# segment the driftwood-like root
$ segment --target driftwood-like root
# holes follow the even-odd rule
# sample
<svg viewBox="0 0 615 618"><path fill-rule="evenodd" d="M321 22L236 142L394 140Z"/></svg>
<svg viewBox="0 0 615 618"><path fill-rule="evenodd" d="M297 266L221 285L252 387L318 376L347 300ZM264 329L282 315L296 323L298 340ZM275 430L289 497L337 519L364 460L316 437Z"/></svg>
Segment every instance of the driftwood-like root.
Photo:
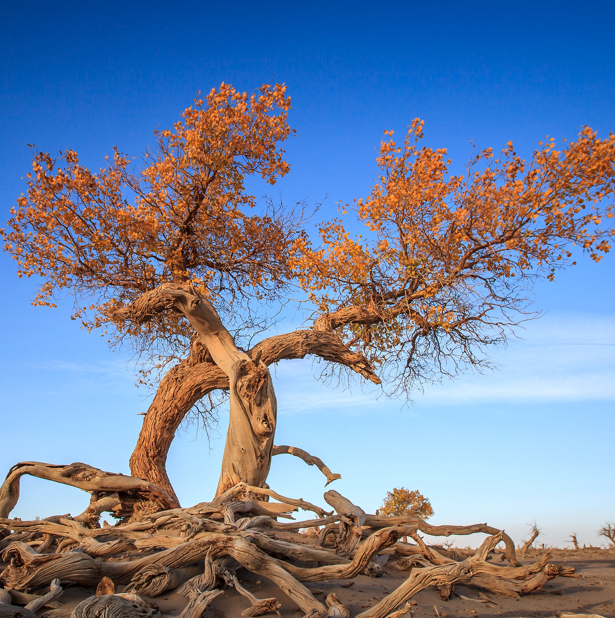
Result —
<svg viewBox="0 0 615 618"><path fill-rule="evenodd" d="M502 558L507 560L514 566L521 566L516 557L515 545L513 541L505 532L486 524L477 524L466 526L444 525L435 526L430 524L419 518L411 516L395 516L389 517L374 515L366 515L366 517L364 525L376 529L394 525L410 525L415 524L418 530L428 535L433 536L469 535L477 533L482 533L490 535L502 534L502 540L505 545L505 550Z"/></svg>
<svg viewBox="0 0 615 618"><path fill-rule="evenodd" d="M521 548L521 556L525 558L527 555L535 540L537 539L541 532L537 526L535 521L534 523L530 525L530 535L527 541L524 542Z"/></svg>
<svg viewBox="0 0 615 618"><path fill-rule="evenodd" d="M168 590L172 590L177 588L192 578L198 575L200 571L200 567L187 567L178 569L174 569L159 565L153 564L146 566L135 575L124 591L150 597L156 597Z"/></svg>
<svg viewBox="0 0 615 618"><path fill-rule="evenodd" d="M330 593L326 598L326 602L328 609L328 616L331 618L350 618L350 613L348 609L341 603L335 593Z"/></svg>
<svg viewBox="0 0 615 618"><path fill-rule="evenodd" d="M382 517L369 514L335 491L325 492L325 500L335 511L335 515L303 500L286 498L269 489L239 483L212 501L187 509L162 507L158 512L143 511L138 519L100 528L95 525L101 509L114 505L113 494L95 494L85 516L60 516L34 521L0 518L5 569L0 574L2 585L11 591L0 591L0 617L16 618L15 605L26 605L21 614L32 617L43 607L58 607L57 598L62 591L57 580L98 587L96 596L85 600L70 614L62 607L47 612L48 618L151 618L160 615L157 608L146 603L139 595L154 597L173 589L190 600L180 618L200 618L208 605L220 594L221 579L251 602L241 615L248 617L279 611L280 605L275 596L260 600L240 584L233 571L240 566L275 583L308 618L349 618L348 611L334 594L326 597L326 604L318 600L304 584L332 579L351 579L360 574L382 575L385 562L393 556L398 569L409 570L408 577L393 593L355 618L398 618L416 593L433 586L444 600L450 597L457 583L469 584L490 592L515 597L538 589L555 576L575 576L572 568L548 563L552 556L547 553L532 565L521 566L516 560L513 541L502 531L483 524L468 526L433 526L416 517ZM481 533L490 535L473 556L428 545L417 532L435 536ZM313 511L320 518L289 523L278 522L277 518L298 507ZM495 564L487 559L501 541L511 566ZM23 591L49 585L48 593L36 596ZM115 594L116 585L127 584L125 593ZM415 544L399 542L402 537L409 537ZM263 502L264 496L280 502ZM309 528L308 534L298 532Z"/></svg>
<svg viewBox="0 0 615 618"><path fill-rule="evenodd" d="M241 615L247 617L254 617L275 612L281 618L279 611L278 611L281 605L274 597L262 599L259 599L250 593L250 592L240 585L235 575L230 574L224 578L228 583L233 585L237 592L249 600L252 606L241 612Z"/></svg>
<svg viewBox="0 0 615 618"><path fill-rule="evenodd" d="M212 560L209 554L206 554L204 561L204 572L189 579L178 588L177 592L181 595L190 598L192 597L194 593L206 591L214 589L218 581L218 571L217 567Z"/></svg>
<svg viewBox="0 0 615 618"><path fill-rule="evenodd" d="M557 576L573 576L574 569L567 567L547 564L548 555L536 564L525 567L498 567L485 561L489 554L502 539L502 532L485 540L475 555L461 562L455 562L418 569L413 569L407 580L394 591L373 607L360 614L355 618L385 618L420 591L432 586L438 589L445 589L457 583L478 585L491 591L514 596L541 588L547 581ZM493 590L495 585L499 590Z"/></svg>
<svg viewBox="0 0 615 618"><path fill-rule="evenodd" d="M206 590L201 592L195 592L191 598L189 603L179 616L179 618L201 618L205 610L216 597L224 592L221 590Z"/></svg>
<svg viewBox="0 0 615 618"><path fill-rule="evenodd" d="M35 612L59 598L63 592L59 579L54 579L51 583L49 592L37 599L33 600L26 605L25 608L33 612Z"/></svg>
<svg viewBox="0 0 615 618"><path fill-rule="evenodd" d="M155 502L162 508L173 508L177 505L174 499L166 492L155 485L144 480L119 474L108 473L83 463L75 463L68 465L55 465L36 462L21 462L12 467L0 489L0 518L6 518L15 506L19 498L20 486L20 480L23 475L29 475L63 484L70 485L91 493L122 494ZM93 509L85 518L92 516L95 511L102 507L98 500L88 508Z"/></svg>
<svg viewBox="0 0 615 618"><path fill-rule="evenodd" d="M153 607L136 595L114 595L93 596L86 599L77 605L71 614L71 618L156 618L162 616L157 608Z"/></svg>
<svg viewBox="0 0 615 618"><path fill-rule="evenodd" d="M22 607L11 605L4 604L0 604L0 618L38 618L35 613Z"/></svg>

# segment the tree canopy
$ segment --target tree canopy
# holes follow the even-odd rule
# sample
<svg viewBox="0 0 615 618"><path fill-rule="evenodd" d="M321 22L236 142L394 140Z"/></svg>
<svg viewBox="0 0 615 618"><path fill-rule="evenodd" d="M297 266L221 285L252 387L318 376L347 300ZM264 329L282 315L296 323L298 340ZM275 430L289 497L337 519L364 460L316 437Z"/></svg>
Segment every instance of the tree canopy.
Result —
<svg viewBox="0 0 615 618"><path fill-rule="evenodd" d="M76 298L73 317L89 328L105 327L112 342L128 338L138 351L151 351L175 363L160 383L131 462L133 473L173 493L163 465L178 423L210 393L229 391L231 400L232 453L224 456L228 464L243 457L243 440L255 446L248 466L229 469L219 492L242 480L258 487L265 482L273 447L277 408L268 366L279 361L312 355L325 361L329 369L353 372L392 391L410 394L425 383L488 363L487 348L501 342L531 311L528 293L537 277L553 279L558 269L573 264L581 250L598 262L610 249L615 181L615 134L602 139L586 126L575 141L556 146L554 138L540 144L529 162L519 157L510 141L497 156L491 148L473 154L463 174L453 174L446 150L422 146L423 121L413 120L401 144L387 131L377 159L378 177L369 194L344 207L341 216L319 224L319 240L310 236L302 209L260 204L246 189L247 177L259 177L271 185L290 171L281 145L293 132L288 123L290 100L283 85L263 86L252 96L224 84L187 108L172 130L155 132L156 145L137 161L115 149L107 166L94 173L81 164L75 151L67 150L57 158L36 150L26 195L21 196L2 237L18 265L18 276L37 276L42 283L33 304L54 306L57 297L69 292ZM296 300L308 316L295 332L266 337L247 351L237 345L237 329L258 333L257 316L262 307ZM238 430L242 413L252 423Z"/></svg>
<svg viewBox="0 0 615 618"><path fill-rule="evenodd" d="M409 515L425 519L433 516L434 512L429 499L424 496L417 490L409 490L403 487L399 488L395 488L387 493L381 508L376 511L376 515L391 516L400 516Z"/></svg>

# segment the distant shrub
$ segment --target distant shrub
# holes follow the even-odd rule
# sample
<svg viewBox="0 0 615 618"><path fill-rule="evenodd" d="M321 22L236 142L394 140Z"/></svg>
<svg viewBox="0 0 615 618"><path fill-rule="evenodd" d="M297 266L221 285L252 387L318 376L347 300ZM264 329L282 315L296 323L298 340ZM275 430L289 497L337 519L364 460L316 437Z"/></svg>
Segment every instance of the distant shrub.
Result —
<svg viewBox="0 0 615 618"><path fill-rule="evenodd" d="M387 493L381 508L376 511L376 515L389 516L396 516L409 515L425 519L431 517L434 513L433 509L428 499L417 490L410 491L403 487L401 488L395 488Z"/></svg>

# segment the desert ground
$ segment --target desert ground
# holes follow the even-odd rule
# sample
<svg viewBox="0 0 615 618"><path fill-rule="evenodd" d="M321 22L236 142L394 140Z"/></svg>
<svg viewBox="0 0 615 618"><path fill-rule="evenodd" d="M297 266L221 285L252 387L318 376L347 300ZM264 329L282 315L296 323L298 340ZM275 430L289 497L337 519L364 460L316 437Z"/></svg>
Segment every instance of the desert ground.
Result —
<svg viewBox="0 0 615 618"><path fill-rule="evenodd" d="M615 616L615 550L597 549L564 550L552 549L530 550L527 557L520 560L524 565L534 562L548 551L552 554L554 563L564 562L576 569L577 578L559 577L550 581L541 589L516 599L482 591L472 586L456 585L450 599L444 602L434 588L427 589L413 597L407 616L415 618L457 616L495 617L504 616L512 618L531 617L549 617L567 613L580 614L595 614L606 617ZM334 579L305 584L318 599L324 600L329 593L334 592L353 617L371 607L399 586L410 572L396 569L394 560L385 565L382 577L357 576L352 580ZM279 611L282 618L291 618L303 615L294 602L268 579L238 567L237 576L243 586L258 598L276 597L281 604ZM234 590L226 588L223 594L216 598L203 614L204 618L238 618L251 604ZM142 597L147 601L156 606L165 618L178 617L187 604L187 599L173 591L154 598ZM60 601L66 614L80 602L95 593L96 589L63 583L64 591ZM499 560L497 552L491 557L495 561ZM125 586L118 586L116 592L122 592ZM473 550L458 550L469 554ZM46 610L40 610L38 614L43 616Z"/></svg>

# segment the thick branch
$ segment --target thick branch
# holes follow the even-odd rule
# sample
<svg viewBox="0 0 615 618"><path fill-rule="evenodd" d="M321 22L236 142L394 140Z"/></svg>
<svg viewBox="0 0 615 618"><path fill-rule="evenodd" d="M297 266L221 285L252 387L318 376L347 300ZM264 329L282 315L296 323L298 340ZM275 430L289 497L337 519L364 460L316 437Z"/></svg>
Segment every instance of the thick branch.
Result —
<svg viewBox="0 0 615 618"><path fill-rule="evenodd" d="M320 471L324 474L327 479L325 487L334 480L341 479L341 475L337 473L332 473L331 471L320 458L312 456L305 450L290 446L283 445L279 446L274 446L272 452L272 456L283 454L289 454L300 458L309 466L316 465Z"/></svg>
<svg viewBox="0 0 615 618"><path fill-rule="evenodd" d="M380 384L381 380L376 375L368 360L363 355L351 351L335 333L329 331L313 329L315 330L301 330L286 334L269 337L255 345L248 353L253 358L260 358L267 366L282 360L301 359L310 354L320 357L324 360L345 366L361 375L366 379L376 384Z"/></svg>
<svg viewBox="0 0 615 618"><path fill-rule="evenodd" d="M133 494L138 497L156 502L163 508L171 508L175 506L175 502L172 496L157 486L141 479L119 474L108 473L83 463L75 463L68 465L55 465L36 462L21 462L11 468L0 490L0 517L6 518L17 503L19 496L20 478L24 475L30 475L40 478L76 487L88 492L96 492Z"/></svg>

